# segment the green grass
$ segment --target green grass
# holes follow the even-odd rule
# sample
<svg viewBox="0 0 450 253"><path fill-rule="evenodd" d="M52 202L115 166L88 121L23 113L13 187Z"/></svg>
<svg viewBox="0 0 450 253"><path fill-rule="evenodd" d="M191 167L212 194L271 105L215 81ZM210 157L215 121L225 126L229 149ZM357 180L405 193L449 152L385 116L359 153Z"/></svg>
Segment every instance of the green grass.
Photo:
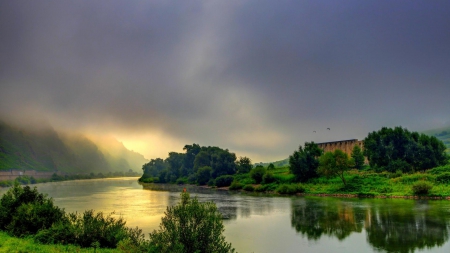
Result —
<svg viewBox="0 0 450 253"><path fill-rule="evenodd" d="M349 194L363 196L382 196L386 197L401 196L414 196L413 185L417 182L425 181L431 183L433 187L426 196L446 197L450 196L450 184L447 183L447 174L450 174L450 164L429 170L425 173L421 172L406 174L400 172L394 173L385 172L377 173L367 168L361 171L353 170L346 172L345 177L347 185L343 184L342 180L338 177L326 178L328 177L321 177L313 179L306 183L298 184L294 181L294 177L289 171L288 167L275 168L272 172L276 182L268 184L263 184L254 186L256 192L275 192L285 194L292 194L302 192L309 194ZM235 175L235 182L242 185L255 184L248 174ZM303 191L294 191L288 187L298 187L294 185L300 185Z"/></svg>
<svg viewBox="0 0 450 253"><path fill-rule="evenodd" d="M126 252L118 249L104 249L86 248L82 248L78 246L68 245L45 245L37 243L31 238L18 238L9 236L6 232L0 232L0 253L7 252L17 252L28 253L26 252L35 253L45 253L68 252L88 252L92 253L94 252L103 253Z"/></svg>

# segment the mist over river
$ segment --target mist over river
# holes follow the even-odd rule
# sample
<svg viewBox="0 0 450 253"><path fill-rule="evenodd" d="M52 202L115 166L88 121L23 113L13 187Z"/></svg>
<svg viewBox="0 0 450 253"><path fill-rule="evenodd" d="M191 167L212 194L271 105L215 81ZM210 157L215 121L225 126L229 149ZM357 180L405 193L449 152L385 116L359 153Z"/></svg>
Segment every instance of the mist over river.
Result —
<svg viewBox="0 0 450 253"><path fill-rule="evenodd" d="M450 232L450 201L444 200L365 199L347 199L323 197L285 197L262 195L252 195L207 189L191 186L185 186L192 196L197 196L200 201L214 201L225 218L224 221L226 238L238 252L306 252L310 253L327 252L450 252L449 236ZM122 216L130 227L139 226L146 235L158 227L167 206L178 203L180 194L184 186L166 185L140 185L135 178L118 178L114 179L83 180L36 184L39 191L47 194L54 199L55 204L63 208L68 212L82 212L89 209L106 213L115 212L116 217ZM0 192L2 194L8 189L2 188Z"/></svg>

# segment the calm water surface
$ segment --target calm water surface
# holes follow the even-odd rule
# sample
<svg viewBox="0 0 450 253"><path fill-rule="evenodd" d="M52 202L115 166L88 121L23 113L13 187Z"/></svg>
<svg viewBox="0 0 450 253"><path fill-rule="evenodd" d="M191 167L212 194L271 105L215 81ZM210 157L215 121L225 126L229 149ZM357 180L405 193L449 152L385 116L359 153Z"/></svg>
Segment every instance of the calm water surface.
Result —
<svg viewBox="0 0 450 253"><path fill-rule="evenodd" d="M226 238L238 252L358 252L450 252L449 234L450 230L450 201L440 201L384 199L349 199L306 197L287 197L251 196L243 194L188 187L191 196L196 196L202 201L214 201L224 216L229 219L224 220ZM147 234L157 228L167 206L178 203L180 193L183 187L168 185L143 186L137 183L137 178L121 178L49 183L36 185L39 191L46 193L54 199L55 204L70 212L82 212L88 209L110 213L114 211L117 217L122 216L127 222L128 226L141 228ZM6 190L1 189L0 194Z"/></svg>

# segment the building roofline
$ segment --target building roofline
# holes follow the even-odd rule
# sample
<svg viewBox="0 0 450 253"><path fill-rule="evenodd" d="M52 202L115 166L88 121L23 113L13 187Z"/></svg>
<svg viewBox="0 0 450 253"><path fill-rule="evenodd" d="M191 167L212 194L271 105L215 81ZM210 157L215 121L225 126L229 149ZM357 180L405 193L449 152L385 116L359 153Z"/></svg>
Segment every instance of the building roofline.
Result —
<svg viewBox="0 0 450 253"><path fill-rule="evenodd" d="M350 141L358 141L358 139L349 139L347 140L333 141L329 142L315 143L318 145L323 144L327 144L336 143Z"/></svg>

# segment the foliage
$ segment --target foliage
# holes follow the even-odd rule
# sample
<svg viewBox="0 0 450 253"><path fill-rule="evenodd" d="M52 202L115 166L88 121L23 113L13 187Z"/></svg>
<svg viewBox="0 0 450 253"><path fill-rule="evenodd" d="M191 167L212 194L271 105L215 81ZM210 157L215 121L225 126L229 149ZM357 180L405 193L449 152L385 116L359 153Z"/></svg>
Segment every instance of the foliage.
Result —
<svg viewBox="0 0 450 253"><path fill-rule="evenodd" d="M253 167L252 163L250 158L246 157L240 157L238 161L236 162L237 172L238 173L246 173L250 172L250 171Z"/></svg>
<svg viewBox="0 0 450 253"><path fill-rule="evenodd" d="M243 188L244 191L247 191L252 192L256 189L251 185L245 185Z"/></svg>
<svg viewBox="0 0 450 253"><path fill-rule="evenodd" d="M280 184L276 190L277 193L282 194L290 194L301 193L305 192L305 188L302 185L298 184Z"/></svg>
<svg viewBox="0 0 450 253"><path fill-rule="evenodd" d="M137 228L133 229L125 227L126 223L122 218L116 219L112 217L113 213L105 216L102 212L94 213L94 210L87 210L81 215L74 213L68 214L65 219L53 224L50 228L41 230L37 234L35 238L38 242L45 243L58 243L78 245L82 247L90 247L95 244L103 248L116 248L120 241L127 240L131 244L137 246L141 245L144 241L144 237L141 230Z"/></svg>
<svg viewBox="0 0 450 253"><path fill-rule="evenodd" d="M427 171L427 172L431 174L436 174L434 175L447 172L450 172L450 164L447 164L447 165L436 167Z"/></svg>
<svg viewBox="0 0 450 253"><path fill-rule="evenodd" d="M319 165L318 158L322 155L323 151L318 146L318 145L313 142L309 143L310 142L305 142L304 149L301 145L298 150L299 151L294 151L293 155L289 156L289 161L290 169L291 173L295 175L295 180L298 181L305 182L312 178L318 177L316 171Z"/></svg>
<svg viewBox="0 0 450 253"><path fill-rule="evenodd" d="M272 172L268 171L264 174L264 175L262 179L262 183L265 184L269 184L275 182L276 179L275 178Z"/></svg>
<svg viewBox="0 0 450 253"><path fill-rule="evenodd" d="M22 188L17 182L16 184L5 193L0 200L0 229L8 232L16 236L23 236L36 233L41 229L49 228L54 223L64 218L64 211L53 204L53 200L45 195L38 192L36 188L32 189L28 186Z"/></svg>
<svg viewBox="0 0 450 253"><path fill-rule="evenodd" d="M184 252L188 253L195 252L235 252L231 245L225 241L225 237L222 234L224 230L222 222L222 215L219 213L215 204L211 202L201 203L195 198L190 198L190 194L185 192L181 194L181 203L175 206L168 207L163 218L158 231L150 232L150 243L155 251L160 252Z"/></svg>
<svg viewBox="0 0 450 253"><path fill-rule="evenodd" d="M354 163L354 167L359 170L360 170L363 168L365 160L363 153L361 149L358 145L355 145L353 148L351 155L352 160L353 158Z"/></svg>
<svg viewBox="0 0 450 253"><path fill-rule="evenodd" d="M364 154L368 159L371 167L379 167L386 168L393 172L400 168L391 164L395 162L399 165L399 160L406 162L414 170L423 170L432 168L438 166L443 165L447 162L448 158L445 152L446 147L443 142L433 136L429 136L415 132L411 132L401 127L395 127L394 129L383 127L380 131L370 133L364 140ZM401 169L410 169L402 164Z"/></svg>
<svg viewBox="0 0 450 253"><path fill-rule="evenodd" d="M218 187L223 187L230 186L234 179L234 177L230 175L222 175L224 176L217 177L215 180L215 185Z"/></svg>
<svg viewBox="0 0 450 253"><path fill-rule="evenodd" d="M271 163L267 166L267 170L274 170L275 168L274 164L272 163Z"/></svg>
<svg viewBox="0 0 450 253"><path fill-rule="evenodd" d="M200 185L204 185L210 180L212 171L212 168L208 166L201 167L203 168L198 169L197 176L197 183Z"/></svg>
<svg viewBox="0 0 450 253"><path fill-rule="evenodd" d="M346 184L344 173L346 171L351 167L353 167L352 162L348 157L348 155L341 150L337 149L333 152L327 152L319 158L319 165L318 172L323 175L328 176L339 176L344 184L345 186Z"/></svg>
<svg viewBox="0 0 450 253"><path fill-rule="evenodd" d="M229 189L230 190L238 190L242 189L244 185L243 184L236 181L233 181L230 186Z"/></svg>
<svg viewBox="0 0 450 253"><path fill-rule="evenodd" d="M264 174L266 173L266 169L262 166L258 165L250 171L250 177L255 180L256 183L258 184L262 182Z"/></svg>
<svg viewBox="0 0 450 253"><path fill-rule="evenodd" d="M412 187L412 190L414 194L419 195L424 195L428 194L431 189L433 188L433 184L427 181L419 181L415 183L414 183Z"/></svg>
<svg viewBox="0 0 450 253"><path fill-rule="evenodd" d="M443 184L449 184L450 182L450 172L443 172L445 173L438 174L436 177L436 182Z"/></svg>

